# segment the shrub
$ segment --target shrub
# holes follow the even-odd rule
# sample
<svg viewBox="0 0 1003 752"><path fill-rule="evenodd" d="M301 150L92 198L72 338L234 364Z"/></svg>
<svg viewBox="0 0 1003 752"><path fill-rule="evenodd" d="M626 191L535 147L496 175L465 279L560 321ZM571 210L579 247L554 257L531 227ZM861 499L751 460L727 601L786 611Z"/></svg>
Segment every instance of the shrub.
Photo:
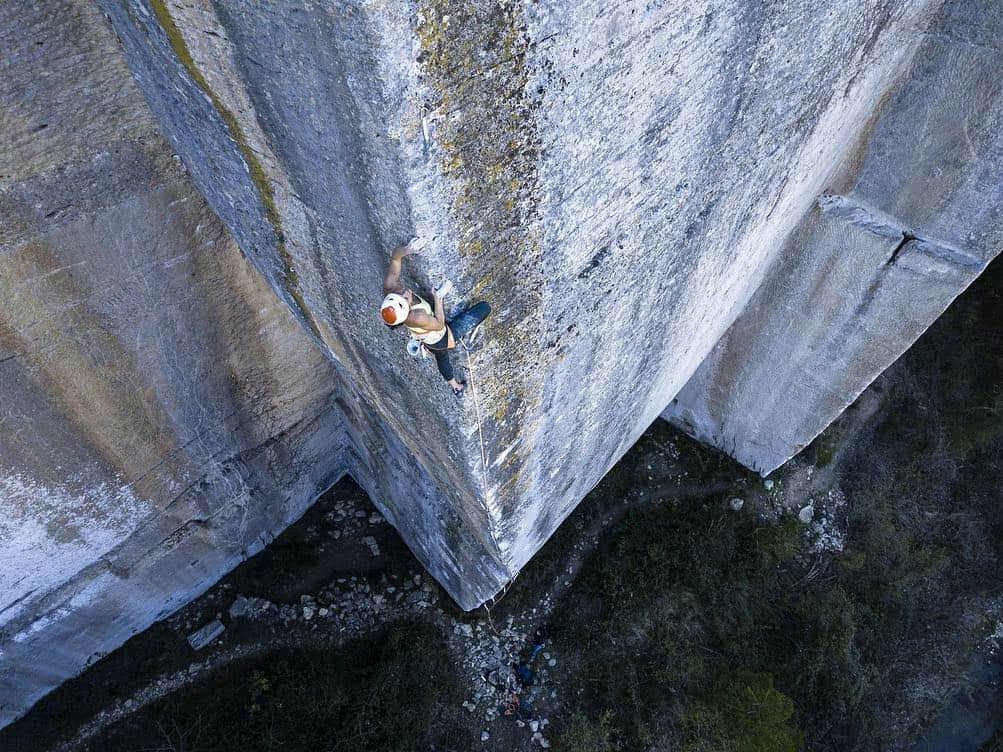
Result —
<svg viewBox="0 0 1003 752"><path fill-rule="evenodd" d="M795 708L791 699L773 687L773 678L770 674L739 671L720 678L707 698L695 700L683 715L682 724L685 730L684 751L689 752L797 752L805 736L790 723Z"/></svg>
<svg viewBox="0 0 1003 752"><path fill-rule="evenodd" d="M612 722L612 714L607 712L596 719L589 718L580 712L573 715L559 739L559 748L565 752L616 752L618 748L613 739L614 733Z"/></svg>
<svg viewBox="0 0 1003 752"><path fill-rule="evenodd" d="M804 528L797 516L788 513L783 515L775 524L764 525L756 534L756 547L759 553L769 555L781 562L793 559L804 548Z"/></svg>

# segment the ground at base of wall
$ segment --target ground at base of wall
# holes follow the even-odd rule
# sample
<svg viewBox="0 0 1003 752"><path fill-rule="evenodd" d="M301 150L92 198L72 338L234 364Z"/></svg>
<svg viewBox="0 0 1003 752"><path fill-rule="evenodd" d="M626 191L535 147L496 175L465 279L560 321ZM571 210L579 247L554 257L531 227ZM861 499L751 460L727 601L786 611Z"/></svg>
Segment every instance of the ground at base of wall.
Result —
<svg viewBox="0 0 1003 752"><path fill-rule="evenodd" d="M925 337L799 459L767 482L657 422L600 484L496 603L469 614L461 612L426 574L353 483L340 483L269 547L182 611L151 628L45 699L24 720L0 732L0 748L14 752L157 749L196 752L255 749L422 750L690 750L905 750L926 735L959 752L987 749L1001 710L990 691L986 705L972 708L959 701L979 679L971 662L996 655L990 636L1003 640L1003 502L999 490L1003 464L1003 346L996 328L1003 305L1003 266L995 265ZM511 668L526 661L541 627L531 683ZM188 640L216 632L225 629L197 653Z"/></svg>

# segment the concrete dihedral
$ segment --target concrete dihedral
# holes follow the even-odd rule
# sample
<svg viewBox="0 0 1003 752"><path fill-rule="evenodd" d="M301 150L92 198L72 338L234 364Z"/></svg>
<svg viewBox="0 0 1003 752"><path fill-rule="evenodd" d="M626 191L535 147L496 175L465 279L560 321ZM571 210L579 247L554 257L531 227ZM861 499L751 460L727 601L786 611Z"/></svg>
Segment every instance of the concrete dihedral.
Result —
<svg viewBox="0 0 1003 752"><path fill-rule="evenodd" d="M998 244L998 13L993 7L924 0L801 0L768 6L737 0L585 1L405 0L308 3L280 0L56 0L0 8L0 33L12 53L0 60L0 124L14 142L0 157L0 393L5 403L0 455L0 726L24 712L40 695L193 596L268 540L342 473L354 476L461 607L473 608L496 594L685 385L670 416L763 470L812 438L975 277ZM406 356L404 334L385 328L377 312L390 249L417 234L429 241L420 255L406 258L404 280L422 293L451 278L450 310L483 298L493 305L483 346L453 356L472 388L458 403L428 362ZM982 16L996 24L996 37L978 31ZM964 105L958 121L950 120L950 98Z"/></svg>

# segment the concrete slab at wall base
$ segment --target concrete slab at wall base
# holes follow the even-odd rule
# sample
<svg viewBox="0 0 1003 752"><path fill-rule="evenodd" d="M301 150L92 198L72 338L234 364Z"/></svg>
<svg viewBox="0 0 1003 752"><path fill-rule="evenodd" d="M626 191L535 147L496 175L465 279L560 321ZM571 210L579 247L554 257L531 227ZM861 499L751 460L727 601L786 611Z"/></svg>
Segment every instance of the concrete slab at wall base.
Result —
<svg viewBox="0 0 1003 752"><path fill-rule="evenodd" d="M662 415L699 439L716 445L750 467L767 474L806 446L931 325L1003 248L1003 56L1003 50L981 41L1003 39L1003 8L992 2L947 3L931 24L908 69L860 135L860 141L830 180L827 189L790 237L748 306Z"/></svg>

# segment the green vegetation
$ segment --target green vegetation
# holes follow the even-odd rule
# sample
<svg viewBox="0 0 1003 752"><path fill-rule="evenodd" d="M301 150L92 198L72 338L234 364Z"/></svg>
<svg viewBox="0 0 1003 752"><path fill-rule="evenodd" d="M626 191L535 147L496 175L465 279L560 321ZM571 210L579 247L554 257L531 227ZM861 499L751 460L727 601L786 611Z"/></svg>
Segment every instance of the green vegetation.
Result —
<svg viewBox="0 0 1003 752"><path fill-rule="evenodd" d="M568 752L615 752L617 748L613 740L613 728L611 722L612 714L608 712L596 720L592 720L579 711L568 721L562 739L562 748Z"/></svg>
<svg viewBox="0 0 1003 752"><path fill-rule="evenodd" d="M894 496L879 488L854 500L849 547L839 555L807 553L797 520L787 515L774 525L761 520L754 514L695 503L637 511L625 518L608 553L597 557L573 595L575 613L555 620L565 626L556 636L563 650L584 654L578 680L585 689L581 711L593 717L607 713L608 734L624 749L679 747L696 751L799 748L800 728L808 732L810 749L859 750L891 747L896 721L916 720L932 709L910 700L910 688L944 674L948 684L964 673L978 637L977 624L957 623L975 586L989 587L985 574L973 581L972 567L995 568L999 559L998 543L977 510L947 509L934 519L921 497ZM759 697L742 712L742 697Z"/></svg>
<svg viewBox="0 0 1003 752"><path fill-rule="evenodd" d="M1003 421L999 421L1003 342L995 328L1003 309L1003 266L995 265L880 382L886 404L855 444L837 453L823 438L812 456L831 462L848 500L844 552L812 553L797 519L788 515L771 525L749 507L729 512L724 493L712 503L696 501L635 510L626 516L588 566L555 621L554 635L564 651L584 656L575 680L584 688L579 710L585 718L603 718L603 730L619 750L655 749L726 750L796 749L803 730L805 749L837 751L901 749L932 720L962 682L980 639L989 631L984 614L1003 583L1003 508L998 489L1003 457ZM584 733L577 721L565 727L566 739ZM720 468L693 479L703 483L721 478Z"/></svg>
<svg viewBox="0 0 1003 752"><path fill-rule="evenodd" d="M431 744L467 740L442 714L462 701L443 639L429 626L410 624L393 628L372 639L351 643L338 650L282 650L223 668L205 682L180 690L114 726L89 748L104 751L154 749L176 752L275 752L293 750L338 750L342 752L408 752L428 749Z"/></svg>
<svg viewBox="0 0 1003 752"><path fill-rule="evenodd" d="M692 750L730 749L727 735L740 728L734 716L734 693L726 678L733 668L740 671L773 671L777 662L789 665L794 655L816 655L821 663L816 672L823 676L836 670L817 642L839 645L838 630L819 613L800 613L794 596L805 567L788 561L792 524L788 518L774 526L759 519L755 512L736 512L695 502L637 510L624 519L608 552L597 558L578 584L574 609L582 608L586 614L557 620L566 627L555 636L565 649L583 652L580 680L585 690L584 707L592 714L607 712L621 750L688 744ZM751 674L736 673L731 683L747 681ZM805 621L822 616L812 631ZM825 690L826 700L839 693ZM807 679L809 689L820 683ZM786 717L778 728L787 730Z"/></svg>
<svg viewBox="0 0 1003 752"><path fill-rule="evenodd" d="M824 468L831 464L835 453L836 448L832 442L822 439L814 443L815 465L820 468Z"/></svg>
<svg viewBox="0 0 1003 752"><path fill-rule="evenodd" d="M792 700L774 688L772 675L765 673L738 672L719 681L708 698L694 701L687 709L682 720L688 741L683 746L684 752L797 752L803 740L803 735L788 724L794 711Z"/></svg>

